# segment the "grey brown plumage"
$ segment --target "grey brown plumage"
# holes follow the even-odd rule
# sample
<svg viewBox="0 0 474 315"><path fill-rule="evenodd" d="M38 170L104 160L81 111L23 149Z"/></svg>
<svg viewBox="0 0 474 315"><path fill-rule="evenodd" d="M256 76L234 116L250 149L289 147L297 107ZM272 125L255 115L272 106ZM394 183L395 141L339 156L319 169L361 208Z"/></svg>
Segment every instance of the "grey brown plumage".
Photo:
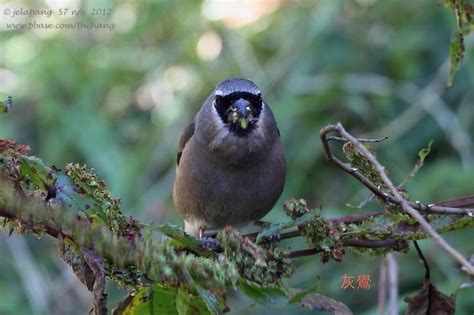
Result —
<svg viewBox="0 0 474 315"><path fill-rule="evenodd" d="M241 79L228 79L218 84L184 132L180 140L177 159L177 175L173 191L173 195L176 208L185 221L185 229L188 233L197 234L200 229L211 230L222 228L227 225L243 226L261 218L273 207L281 194L284 186L286 165L284 153L276 122L269 106L261 99L259 90L252 81ZM246 122L240 121L247 119L249 123L248 127Z"/></svg>

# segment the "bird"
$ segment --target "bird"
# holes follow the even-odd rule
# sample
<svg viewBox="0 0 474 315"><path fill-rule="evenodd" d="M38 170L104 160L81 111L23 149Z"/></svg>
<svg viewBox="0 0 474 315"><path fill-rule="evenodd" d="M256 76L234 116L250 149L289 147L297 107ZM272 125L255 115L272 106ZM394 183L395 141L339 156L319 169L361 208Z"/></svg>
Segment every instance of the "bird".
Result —
<svg viewBox="0 0 474 315"><path fill-rule="evenodd" d="M253 81L241 78L228 78L217 84L193 119L185 129L179 141L176 165L176 177L173 188L173 199L176 210L184 219L184 231L188 234L201 237L205 231L217 231L228 226L238 228L246 226L263 218L275 205L283 191L286 177L286 158L277 123L270 107L262 98L261 92Z"/></svg>

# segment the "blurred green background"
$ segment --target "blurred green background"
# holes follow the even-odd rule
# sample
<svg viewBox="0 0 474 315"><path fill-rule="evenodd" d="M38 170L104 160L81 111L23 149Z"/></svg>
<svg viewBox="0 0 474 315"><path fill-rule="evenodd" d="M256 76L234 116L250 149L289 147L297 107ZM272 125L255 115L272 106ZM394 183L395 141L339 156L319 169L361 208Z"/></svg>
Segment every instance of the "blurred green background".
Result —
<svg viewBox="0 0 474 315"><path fill-rule="evenodd" d="M110 191L121 198L125 212L149 223L182 223L174 210L171 197L177 145L181 132L218 81L230 77L250 78L261 88L278 121L287 155L288 171L285 190L277 206L265 219L275 222L286 220L280 205L291 196L306 198L312 207L322 207L326 216L337 216L368 211L348 206L358 204L369 195L360 184L324 160L318 132L325 124L341 121L351 133L361 136L390 137L387 141L375 146L380 161L387 166L394 181L399 182L410 172L420 149L433 139L433 151L422 170L407 186L413 198L426 203L474 193L474 53L473 36L466 37L466 57L451 89L445 87L449 66L449 41L456 24L453 12L433 0L404 1L350 0L292 1L288 0L122 1L0 1L0 99L13 95L15 105L9 114L0 116L0 135L31 146L32 152L48 164L63 168L67 162L81 162L93 168L108 183ZM92 298L57 255L54 240L12 237L4 230L0 235L0 314L86 314ZM319 282L319 291L343 302L357 314L377 314L378 269L382 258L355 255L348 250L343 262L322 265L317 256L297 260L297 272L289 282L294 287L307 288ZM431 265L433 282L446 294L450 294L467 279L456 264L431 241L421 241L421 246ZM421 289L424 271L412 248L408 254L396 254L399 263L400 313L405 312L403 298ZM278 310L257 306L237 293L230 293L231 314L296 314L310 313L294 306ZM466 255L474 254L474 230L447 233L445 238ZM370 290L344 290L340 287L343 274L354 275L369 274L372 280ZM11 23L62 24L81 22L91 27L56 30L35 29L11 30ZM474 310L474 288L457 291L457 314L471 314ZM12 16L5 13L5 9L52 9L52 16ZM109 283L109 305L116 304L125 293ZM288 244L295 249L304 248L304 243L296 241ZM71 11L80 7L84 14L74 17ZM61 8L70 10L65 14L59 14Z"/></svg>

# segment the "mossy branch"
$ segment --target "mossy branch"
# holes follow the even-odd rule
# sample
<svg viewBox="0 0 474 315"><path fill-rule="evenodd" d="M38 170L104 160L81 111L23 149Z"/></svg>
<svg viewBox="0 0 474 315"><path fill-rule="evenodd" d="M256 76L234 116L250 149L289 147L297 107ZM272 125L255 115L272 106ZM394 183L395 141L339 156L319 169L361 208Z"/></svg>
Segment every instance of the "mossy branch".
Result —
<svg viewBox="0 0 474 315"><path fill-rule="evenodd" d="M133 310L144 303L153 303L153 294L166 294L175 300L165 307L185 307L190 300L200 313L218 313L225 309L225 303L218 293L229 287L237 288L262 303L274 299L297 302L284 286L281 280L291 276L294 268L291 258L319 253L323 262L343 259L346 247L361 253L382 254L393 251L407 251L407 241L428 238L432 235L418 219L404 212L407 205L424 217L432 229L438 233L474 226L472 215L473 197L427 205L408 201L407 196L397 196L377 167L375 157L368 155L360 141L352 137L339 125L325 127L321 134L328 159L359 180L372 191L384 210L336 218L322 217L321 211L309 208L304 200L288 200L284 209L290 218L287 223L273 224L256 233L243 236L236 230L230 227L219 233L215 239L197 239L184 233L181 228L169 225L151 227L123 214L119 201L106 190L106 185L91 170L77 164L68 164L64 170L46 166L40 159L26 155L29 148L9 140L0 140L0 215L3 219L3 226L21 234L50 235L58 239L61 257L71 266L78 277L94 294L95 300L93 311L97 314L105 314L104 276L142 297L141 303L134 298L129 298L117 308L117 313ZM311 248L295 251L290 253L277 247L281 239L303 236ZM329 140L342 141L348 141L343 147L350 164L344 163L331 154ZM167 238L152 238L153 231L161 231ZM330 131L338 131L341 137L324 137ZM469 273L469 265L464 265ZM367 143L374 141L362 140Z"/></svg>

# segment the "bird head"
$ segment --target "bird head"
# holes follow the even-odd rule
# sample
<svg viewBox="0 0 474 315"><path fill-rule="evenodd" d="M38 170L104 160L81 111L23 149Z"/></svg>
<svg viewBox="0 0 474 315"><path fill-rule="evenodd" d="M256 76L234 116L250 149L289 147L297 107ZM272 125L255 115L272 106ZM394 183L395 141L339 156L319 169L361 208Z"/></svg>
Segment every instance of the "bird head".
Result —
<svg viewBox="0 0 474 315"><path fill-rule="evenodd" d="M244 79L231 78L223 81L217 84L214 95L214 106L222 121L228 127L230 131L241 135L245 135L253 129L258 121L263 106L263 102L260 91L252 81Z"/></svg>

